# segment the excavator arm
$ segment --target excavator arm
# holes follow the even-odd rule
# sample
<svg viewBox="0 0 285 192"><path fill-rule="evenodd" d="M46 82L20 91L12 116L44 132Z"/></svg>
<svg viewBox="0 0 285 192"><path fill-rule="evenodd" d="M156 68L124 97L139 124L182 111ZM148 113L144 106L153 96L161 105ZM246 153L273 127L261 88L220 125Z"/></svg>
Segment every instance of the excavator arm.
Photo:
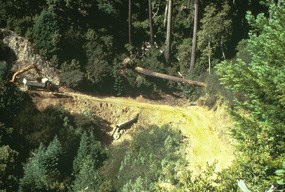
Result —
<svg viewBox="0 0 285 192"><path fill-rule="evenodd" d="M16 83L16 78L18 75L23 73L29 70L35 68L38 73L38 70L35 64L30 64L32 65L29 65L19 70L14 73L12 79L11 78L10 82L15 83Z"/></svg>

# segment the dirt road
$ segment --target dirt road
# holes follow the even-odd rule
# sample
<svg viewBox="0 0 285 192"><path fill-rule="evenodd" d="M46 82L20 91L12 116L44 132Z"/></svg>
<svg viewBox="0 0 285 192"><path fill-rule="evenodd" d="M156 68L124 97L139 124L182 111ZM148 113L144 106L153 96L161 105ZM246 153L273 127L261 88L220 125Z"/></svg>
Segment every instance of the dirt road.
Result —
<svg viewBox="0 0 285 192"><path fill-rule="evenodd" d="M223 107L221 107L213 111L201 106L192 106L185 104L182 106L172 106L164 104L155 104L147 102L143 102L138 99L110 97L103 98L77 93L68 92L57 95L64 98L42 98L36 103L42 107L44 107L44 105L61 103L66 109L73 113L93 113L113 125L128 120L136 114L139 114L139 119L135 126L132 127L131 131L135 131L140 126L144 127L148 125L158 125L156 126L169 125L175 129L179 129L185 137L190 146L187 151L187 157L193 171L198 172L208 163L213 163L216 159L217 163L217 171L230 165L234 157L233 152L233 147L231 146L229 137L227 133L232 124ZM127 131L121 139L128 139L128 133Z"/></svg>

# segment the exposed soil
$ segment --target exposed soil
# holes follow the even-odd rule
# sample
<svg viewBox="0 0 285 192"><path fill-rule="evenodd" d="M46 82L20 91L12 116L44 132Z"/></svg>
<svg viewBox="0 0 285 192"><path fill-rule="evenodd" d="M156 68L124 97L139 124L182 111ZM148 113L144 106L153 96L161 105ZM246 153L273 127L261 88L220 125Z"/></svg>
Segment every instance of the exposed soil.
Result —
<svg viewBox="0 0 285 192"><path fill-rule="evenodd" d="M219 107L214 111L202 106L195 106L182 99L167 95L163 95L164 99L152 101L142 97L132 98L122 98L114 97L100 98L92 95L92 96L79 93L74 93L70 92L54 94L45 92L34 92L33 99L37 107L41 110L45 108L49 105L62 105L65 109L71 113L75 113L84 114L88 116L96 116L105 121L106 127L106 133L110 136L112 135L115 125L125 122L137 115L139 115L138 121L127 129L119 139L110 141L109 144L114 145L127 139L132 139L131 133L149 125L155 125L160 126L167 125L180 130L185 137L185 142L189 144L189 149L186 151L189 162L189 168L197 173L207 165L217 161L217 171L229 166L234 158L233 149L228 134L229 128L233 125L223 107Z"/></svg>

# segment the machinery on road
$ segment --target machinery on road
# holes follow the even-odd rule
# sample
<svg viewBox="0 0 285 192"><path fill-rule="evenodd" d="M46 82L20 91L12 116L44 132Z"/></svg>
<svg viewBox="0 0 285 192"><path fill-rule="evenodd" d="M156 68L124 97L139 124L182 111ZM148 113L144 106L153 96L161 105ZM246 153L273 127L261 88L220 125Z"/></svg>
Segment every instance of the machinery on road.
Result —
<svg viewBox="0 0 285 192"><path fill-rule="evenodd" d="M23 82L25 89L26 90L45 90L54 92L58 92L59 90L59 86L52 83L49 79L45 78L41 78L40 70L39 70L35 64L30 64L32 65L29 65L16 71L13 75L11 80L9 81L15 84L17 83L18 74L19 75L23 73L32 69L35 69L37 73L38 73L40 77L35 81L28 80L25 78L24 77L22 82Z"/></svg>
<svg viewBox="0 0 285 192"><path fill-rule="evenodd" d="M59 86L54 84L46 78L44 78L40 81L42 82L34 81L30 81L24 78L23 81L24 86L26 90L47 90L53 92L59 92Z"/></svg>

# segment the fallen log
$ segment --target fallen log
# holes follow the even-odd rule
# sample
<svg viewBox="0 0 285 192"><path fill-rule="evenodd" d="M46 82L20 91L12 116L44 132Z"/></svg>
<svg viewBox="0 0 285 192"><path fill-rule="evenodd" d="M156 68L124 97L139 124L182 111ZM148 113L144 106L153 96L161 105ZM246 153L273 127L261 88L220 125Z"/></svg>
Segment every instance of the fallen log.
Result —
<svg viewBox="0 0 285 192"><path fill-rule="evenodd" d="M147 69L145 69L141 67L135 67L135 71L141 74L143 74L149 76L165 79L173 81L185 83L193 86L206 87L206 83L202 82L194 81L182 78L169 75L155 72Z"/></svg>
<svg viewBox="0 0 285 192"><path fill-rule="evenodd" d="M117 124L116 123L115 128L112 134L112 135L115 140L119 139L121 135L125 132L125 130L130 128L132 125L133 124L137 122L138 120L138 118L139 114L136 115L136 116L129 120L123 123Z"/></svg>

